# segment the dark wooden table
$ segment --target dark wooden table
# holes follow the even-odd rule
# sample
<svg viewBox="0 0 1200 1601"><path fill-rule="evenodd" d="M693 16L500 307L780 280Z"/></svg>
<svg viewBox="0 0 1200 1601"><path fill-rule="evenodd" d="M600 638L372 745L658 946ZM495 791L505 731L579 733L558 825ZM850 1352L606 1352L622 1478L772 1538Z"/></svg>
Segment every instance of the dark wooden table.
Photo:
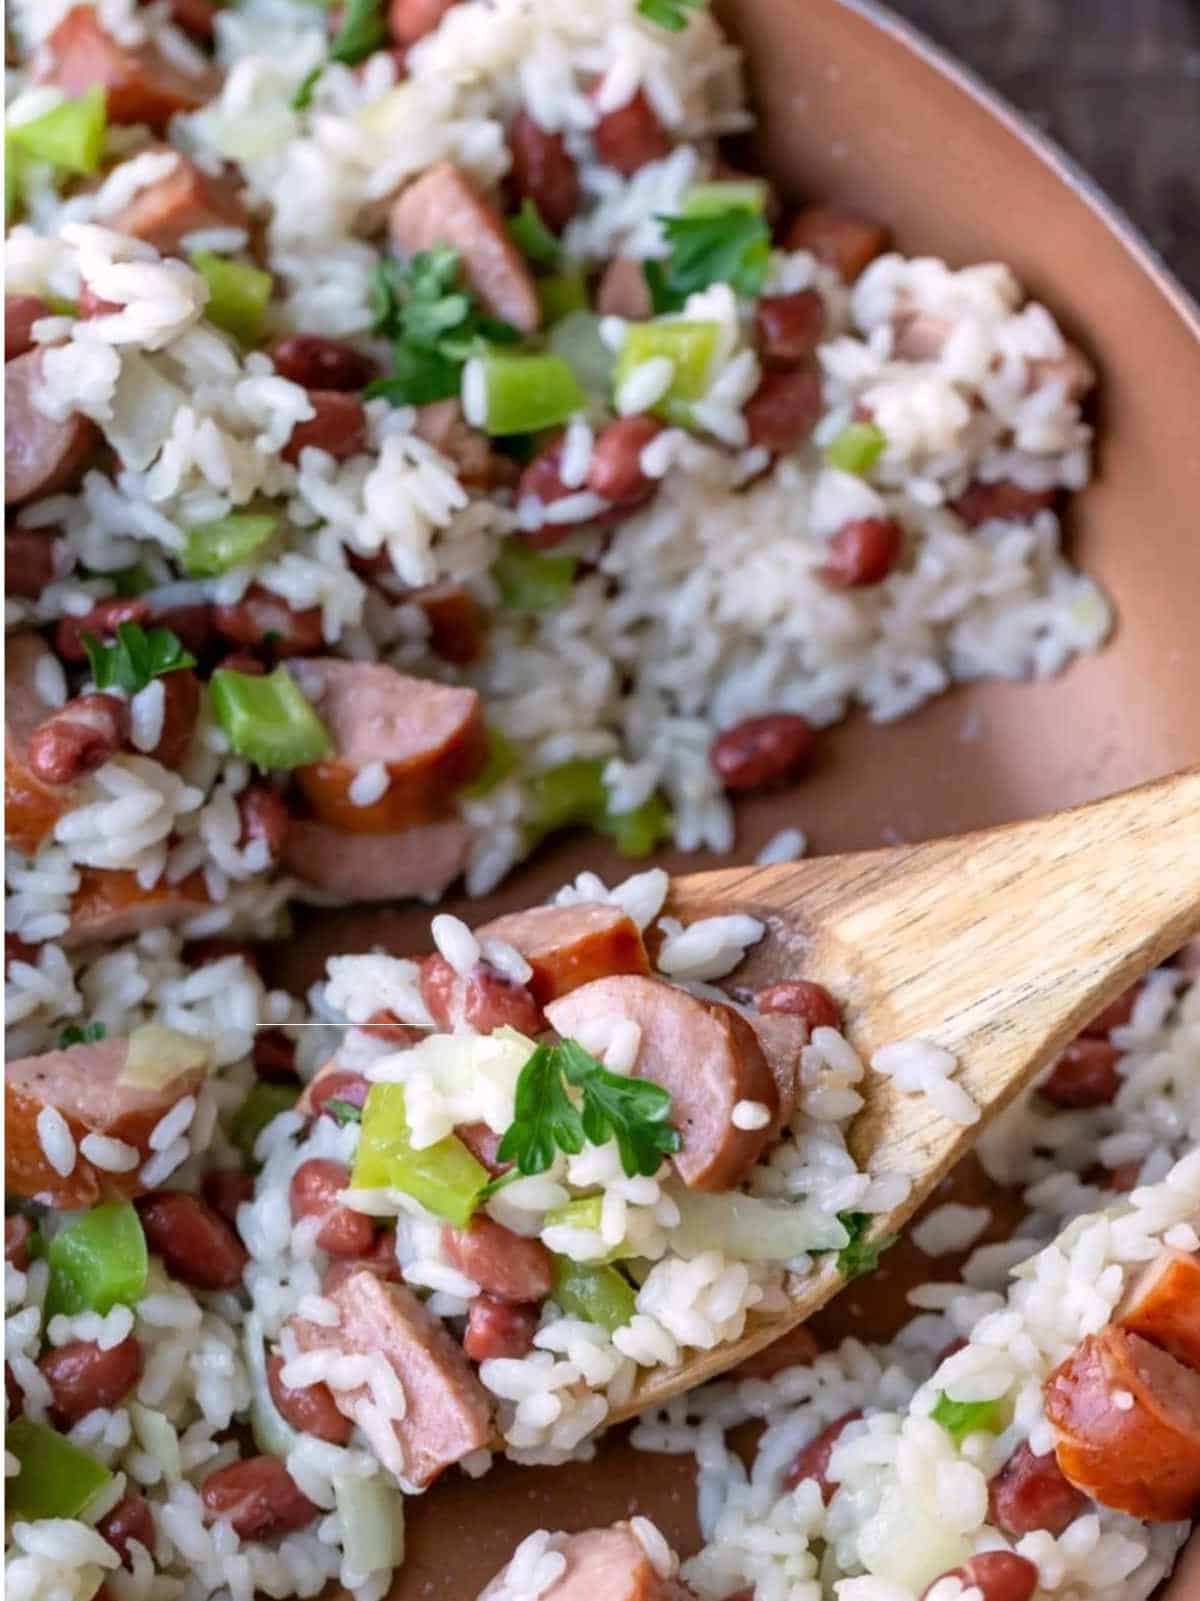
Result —
<svg viewBox="0 0 1200 1601"><path fill-rule="evenodd" d="M1195 295L1200 296L1200 0L888 0L892 7L977 71L1063 145L1137 223Z"/></svg>

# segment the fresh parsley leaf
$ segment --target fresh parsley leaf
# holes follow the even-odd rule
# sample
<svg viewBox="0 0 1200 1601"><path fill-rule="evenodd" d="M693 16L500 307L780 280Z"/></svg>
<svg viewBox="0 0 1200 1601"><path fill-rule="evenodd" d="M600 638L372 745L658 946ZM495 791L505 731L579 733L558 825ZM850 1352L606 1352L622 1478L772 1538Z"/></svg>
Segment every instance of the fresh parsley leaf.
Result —
<svg viewBox="0 0 1200 1601"><path fill-rule="evenodd" d="M960 1445L968 1435L983 1430L993 1433L1000 1433L1003 1427L1003 1407L999 1400L990 1400L975 1402L965 1402L953 1400L943 1390L931 1414L932 1418L950 1434L956 1445Z"/></svg>
<svg viewBox="0 0 1200 1601"><path fill-rule="evenodd" d="M864 1237L873 1222L871 1215L858 1212L845 1211L837 1213L838 1218L850 1235L849 1243L842 1248L837 1257L837 1269L847 1280L865 1275L875 1270L878 1265L881 1254L896 1242L898 1236L886 1236L868 1242Z"/></svg>
<svg viewBox="0 0 1200 1601"><path fill-rule="evenodd" d="M303 110L308 108L312 101L315 89L324 69L324 64L320 64L309 71L299 85L291 101L291 107L295 110Z"/></svg>
<svg viewBox="0 0 1200 1601"><path fill-rule="evenodd" d="M688 296L718 283L727 283L739 294L751 298L760 292L766 280L770 248L769 228L761 211L749 206L732 206L723 210L704 214L658 217L671 252L666 264L648 259L642 266L656 316L681 310Z"/></svg>
<svg viewBox="0 0 1200 1601"><path fill-rule="evenodd" d="M515 1092L514 1119L497 1149L497 1160L514 1162L522 1174L530 1175L545 1172L552 1165L557 1150L578 1155L585 1141L581 1115L564 1089L562 1063L557 1047L538 1045L522 1069Z"/></svg>
<svg viewBox="0 0 1200 1601"><path fill-rule="evenodd" d="M384 15L385 0L347 0L341 25L331 44L330 59L351 66L358 64L385 44L388 36Z"/></svg>
<svg viewBox="0 0 1200 1601"><path fill-rule="evenodd" d="M506 219L506 228L511 238L527 259L536 266L551 268L558 265L562 257L562 249L558 239L543 221L535 201L527 197L523 201L517 214Z"/></svg>
<svg viewBox="0 0 1200 1601"><path fill-rule="evenodd" d="M86 1024L69 1024L60 1031L57 1042L58 1048L63 1049L78 1044L96 1043L106 1036L106 1024L97 1021Z"/></svg>
<svg viewBox="0 0 1200 1601"><path fill-rule="evenodd" d="M637 10L639 15L668 31L675 32L683 31L687 25L689 12L701 8L705 0L639 0Z"/></svg>
<svg viewBox="0 0 1200 1601"><path fill-rule="evenodd" d="M123 622L117 626L115 643L103 644L92 635L85 633L83 639L96 689L103 690L117 687L132 695L146 687L154 677L195 665L195 658L185 650L178 636L166 627L155 627L145 630L137 623Z"/></svg>
<svg viewBox="0 0 1200 1601"><path fill-rule="evenodd" d="M340 1126L344 1126L349 1123L362 1121L362 1108L340 1098L334 1097L325 1102L324 1110L329 1112Z"/></svg>

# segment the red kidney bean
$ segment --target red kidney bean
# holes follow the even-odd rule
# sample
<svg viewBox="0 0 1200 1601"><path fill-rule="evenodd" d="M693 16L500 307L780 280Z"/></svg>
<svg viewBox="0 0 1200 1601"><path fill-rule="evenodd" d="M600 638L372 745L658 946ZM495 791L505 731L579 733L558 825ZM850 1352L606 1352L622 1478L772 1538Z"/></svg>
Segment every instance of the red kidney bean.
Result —
<svg viewBox="0 0 1200 1601"><path fill-rule="evenodd" d="M256 975L260 970L258 953L253 946L243 941L214 936L186 942L183 955L185 962L192 968L198 967L233 956L239 957Z"/></svg>
<svg viewBox="0 0 1200 1601"><path fill-rule="evenodd" d="M809 980L795 980L768 986L756 992L755 1003L758 1011L764 1013L781 1013L800 1016L811 1030L820 1027L841 1028L841 1013L839 1005L824 986Z"/></svg>
<svg viewBox="0 0 1200 1601"><path fill-rule="evenodd" d="M369 1082L361 1075L348 1071L336 1071L323 1074L313 1082L308 1092L308 1103L311 1107L313 1116L319 1116L325 1111L330 1100L338 1100L361 1109L365 1105L370 1087Z"/></svg>
<svg viewBox="0 0 1200 1601"><path fill-rule="evenodd" d="M1118 1193L1127 1193L1136 1187L1140 1181L1142 1162L1136 1158L1119 1164L1110 1169L1100 1169L1100 1177L1094 1181Z"/></svg>
<svg viewBox="0 0 1200 1601"><path fill-rule="evenodd" d="M176 770L182 765L190 750L199 714L201 698L200 681L192 669L178 669L160 676L164 694L162 730L157 744L149 754L169 769Z"/></svg>
<svg viewBox="0 0 1200 1601"><path fill-rule="evenodd" d="M411 1046L424 1037L424 1031L402 1022L395 1013L387 1009L382 1009L370 1015L365 1023L358 1025L361 1032L373 1037L402 1046Z"/></svg>
<svg viewBox="0 0 1200 1601"><path fill-rule="evenodd" d="M258 839L265 842L271 861L276 860L282 851L290 825L290 816L286 802L280 792L270 784L253 782L237 795L237 805L241 826L239 844L243 847Z"/></svg>
<svg viewBox="0 0 1200 1601"><path fill-rule="evenodd" d="M267 1377L270 1394L278 1411L294 1428L334 1445L345 1446L348 1442L354 1425L339 1410L328 1386L320 1382L300 1388L290 1388L283 1383L280 1374L285 1364L282 1355L274 1352L267 1361Z"/></svg>
<svg viewBox="0 0 1200 1601"><path fill-rule="evenodd" d="M794 450L809 438L821 412L822 393L820 376L814 369L771 369L765 372L744 410L750 444L778 453Z"/></svg>
<svg viewBox="0 0 1200 1601"><path fill-rule="evenodd" d="M280 597L258 585L251 585L239 602L214 607L213 622L217 633L234 644L242 647L267 646L275 656L285 657L313 653L321 648L323 641L321 613L319 608L294 610Z"/></svg>
<svg viewBox="0 0 1200 1601"><path fill-rule="evenodd" d="M533 1350L533 1338L539 1323L538 1306L509 1304L485 1293L471 1300L462 1347L471 1360L478 1362L493 1358L521 1358Z"/></svg>
<svg viewBox="0 0 1200 1601"><path fill-rule="evenodd" d="M555 233L561 233L578 211L580 192L576 164L567 149L563 135L543 129L528 112L521 110L516 116L509 130L508 140L511 159L511 177L518 196L534 203L542 220Z"/></svg>
<svg viewBox="0 0 1200 1601"><path fill-rule="evenodd" d="M1039 1093L1057 1107L1064 1109L1082 1109L1112 1103L1122 1082L1116 1066L1122 1055L1119 1049L1104 1039L1080 1038L1067 1047L1056 1063L1047 1079L1038 1086Z"/></svg>
<svg viewBox="0 0 1200 1601"><path fill-rule="evenodd" d="M793 774L811 753L816 736L811 724L799 714L771 714L745 720L724 731L714 740L709 753L710 765L726 789L742 791L760 789L784 780Z"/></svg>
<svg viewBox="0 0 1200 1601"><path fill-rule="evenodd" d="M217 1169L206 1174L202 1184L203 1199L236 1230L238 1206L253 1199L254 1191L254 1181L252 1176L239 1169Z"/></svg>
<svg viewBox="0 0 1200 1601"><path fill-rule="evenodd" d="M824 263L833 267L845 282L853 282L871 261L888 248L891 233L884 226L846 211L824 206L814 206L800 210L784 232L784 248L790 251L807 250Z"/></svg>
<svg viewBox="0 0 1200 1601"><path fill-rule="evenodd" d="M458 0L390 0L388 15L389 32L394 42L403 46L414 44L437 27L445 14Z"/></svg>
<svg viewBox="0 0 1200 1601"><path fill-rule="evenodd" d="M349 1186L350 1176L348 1169L340 1163L324 1158L311 1158L300 1164L293 1175L289 1190L290 1207L295 1221L312 1215L324 1219L315 1240L319 1247L333 1255L359 1258L370 1252L374 1243L374 1227L370 1218L338 1203L336 1194Z"/></svg>
<svg viewBox="0 0 1200 1601"><path fill-rule="evenodd" d="M82 636L88 633L102 642L114 640L119 623L130 622L145 626L152 613L147 602L139 597L112 597L100 601L82 616L70 616L60 619L56 627L54 645L56 652L63 661L73 664L82 664L88 659Z"/></svg>
<svg viewBox="0 0 1200 1601"><path fill-rule="evenodd" d="M260 1029L255 1035L253 1050L253 1063L258 1077L271 1081L289 1081L295 1078L296 1044L281 1029Z"/></svg>
<svg viewBox="0 0 1200 1601"><path fill-rule="evenodd" d="M425 958L422 963L420 981L422 998L440 1028L452 1030L463 1020L479 1033L489 1033L506 1025L526 1034L536 1034L543 1026L540 1009L527 988L507 978L485 962L481 962L464 978L438 953Z"/></svg>
<svg viewBox="0 0 1200 1601"><path fill-rule="evenodd" d="M482 608L471 593L460 585L445 582L414 593L412 597L424 614L429 628L428 643L431 650L444 660L459 665L469 665L477 661L482 654L487 631L487 620Z"/></svg>
<svg viewBox="0 0 1200 1601"><path fill-rule="evenodd" d="M564 484L560 475L563 445L560 434L540 450L524 468L517 484L517 501L530 497L545 506L579 492ZM536 549L549 549L562 542L580 523L548 522L534 530L520 532L522 542Z"/></svg>
<svg viewBox="0 0 1200 1601"><path fill-rule="evenodd" d="M865 518L850 521L842 525L830 538L822 574L828 583L839 588L869 587L880 583L893 569L903 550L903 531L895 519Z"/></svg>
<svg viewBox="0 0 1200 1601"><path fill-rule="evenodd" d="M48 531L12 528L5 531L5 594L35 600L55 576L55 552L53 535Z"/></svg>
<svg viewBox="0 0 1200 1601"><path fill-rule="evenodd" d="M593 131L593 140L597 155L602 163L629 177L651 162L662 159L670 153L672 144L667 132L643 91L639 89L624 105L601 115Z"/></svg>
<svg viewBox="0 0 1200 1601"><path fill-rule="evenodd" d="M493 1177L509 1170L513 1164L498 1161L498 1150L503 1136L496 1133L485 1122L474 1122L455 1126L454 1133Z"/></svg>
<svg viewBox="0 0 1200 1601"><path fill-rule="evenodd" d="M1130 987L1092 1019L1082 1032L1082 1036L1086 1038L1106 1039L1111 1030L1127 1025L1130 1021L1138 998L1144 985L1139 981Z"/></svg>
<svg viewBox="0 0 1200 1601"><path fill-rule="evenodd" d="M551 1254L541 1240L518 1235L485 1214L477 1214L465 1229L444 1224L441 1236L443 1249L450 1263L479 1286L481 1291L511 1304L537 1304L551 1293L554 1270Z"/></svg>
<svg viewBox="0 0 1200 1601"><path fill-rule="evenodd" d="M981 1593L982 1601L1030 1601L1039 1582L1038 1568L1030 1560L1014 1552L997 1550L978 1554L961 1566L944 1573L923 1592L922 1601L945 1579L957 1578L965 1590L973 1586Z"/></svg>
<svg viewBox="0 0 1200 1601"><path fill-rule="evenodd" d="M798 1325L760 1351L755 1353L737 1365L728 1376L736 1380L753 1379L770 1379L792 1367L810 1364L820 1353L821 1347L815 1335L804 1325Z"/></svg>
<svg viewBox="0 0 1200 1601"><path fill-rule="evenodd" d="M172 22L198 39L208 40L213 38L218 7L212 0L169 0L169 12Z"/></svg>
<svg viewBox="0 0 1200 1601"><path fill-rule="evenodd" d="M142 1351L138 1340L131 1335L110 1348L102 1349L96 1342L77 1340L48 1351L38 1362L39 1369L49 1384L53 1397L52 1414L58 1427L68 1428L97 1407L110 1408L120 1403L138 1381L142 1371Z"/></svg>
<svg viewBox="0 0 1200 1601"><path fill-rule="evenodd" d="M1055 508L1059 490L1029 490L1011 481L1002 480L994 482L977 481L969 485L965 492L951 503L951 507L972 529L991 519L1019 521L1028 521L1038 510Z"/></svg>
<svg viewBox="0 0 1200 1601"><path fill-rule="evenodd" d="M5 1243L4 1250L5 1260L22 1272L26 1270L29 1264L29 1241L34 1231L33 1225L28 1218L21 1214L12 1214L5 1217Z"/></svg>
<svg viewBox="0 0 1200 1601"><path fill-rule="evenodd" d="M327 452L339 461L363 451L366 443L366 414L361 397L327 389L309 391L309 398L316 410L313 418L296 423L288 440L281 452L283 459L293 464L298 463L302 449L312 446Z"/></svg>
<svg viewBox="0 0 1200 1601"><path fill-rule="evenodd" d="M789 1490L805 1479L816 1479L826 1505L832 1498L835 1487L827 1476L832 1451L841 1434L850 1423L862 1417L861 1409L855 1409L844 1414L830 1424L796 1455L786 1473L784 1483Z"/></svg>
<svg viewBox="0 0 1200 1601"><path fill-rule="evenodd" d="M380 1232L370 1253L356 1259L336 1259L329 1264L322 1278L322 1293L328 1297L351 1274L365 1270L386 1282L400 1282L401 1276L395 1253L394 1233L389 1230Z"/></svg>
<svg viewBox="0 0 1200 1601"><path fill-rule="evenodd" d="M227 1519L241 1539L261 1539L303 1528L319 1515L319 1509L303 1495L279 1459L271 1456L257 1456L233 1463L212 1473L201 1486L201 1501L214 1518Z"/></svg>
<svg viewBox="0 0 1200 1601"><path fill-rule="evenodd" d="M136 1204L149 1248L161 1257L169 1273L192 1287L210 1290L232 1289L239 1285L249 1256L233 1229L213 1207L197 1196L179 1191L164 1190L139 1198Z"/></svg>
<svg viewBox="0 0 1200 1601"><path fill-rule="evenodd" d="M184 648L196 656L200 656L207 648L212 637L212 607L207 601L163 608L154 612L153 619L156 624L169 628L179 639Z"/></svg>
<svg viewBox="0 0 1200 1601"><path fill-rule="evenodd" d="M34 323L51 314L50 308L44 300L37 296L26 294L5 295L5 361L14 359L27 353L34 348L32 329Z"/></svg>
<svg viewBox="0 0 1200 1601"><path fill-rule="evenodd" d="M250 676L264 676L267 672L267 666L249 650L232 651L217 662L217 669L234 671Z"/></svg>
<svg viewBox="0 0 1200 1601"><path fill-rule="evenodd" d="M97 1523L97 1531L120 1556L125 1566L132 1567L132 1554L129 1549L130 1541L137 1541L152 1554L155 1546L155 1530L149 1503L141 1494L134 1492L125 1496Z"/></svg>
<svg viewBox="0 0 1200 1601"><path fill-rule="evenodd" d="M378 374L378 368L373 359L341 340L315 335L294 335L279 341L270 353L277 373L309 390L351 393L363 390Z"/></svg>
<svg viewBox="0 0 1200 1601"><path fill-rule="evenodd" d="M130 716L127 702L107 693L90 693L76 698L48 717L34 731L30 738L27 757L28 768L43 782L55 785L71 783L102 766L124 746L129 734Z"/></svg>
<svg viewBox="0 0 1200 1601"><path fill-rule="evenodd" d="M758 301L755 312L755 329L758 347L764 361L769 366L792 366L811 360L824 333L825 313L823 300L816 290L808 289L787 294L766 296Z"/></svg>
<svg viewBox="0 0 1200 1601"><path fill-rule="evenodd" d="M87 284L82 283L77 299L77 309L80 320L87 320L120 312L125 308L119 303L106 300L95 293Z"/></svg>
<svg viewBox="0 0 1200 1601"><path fill-rule="evenodd" d="M636 415L619 419L605 427L596 440L588 470L586 488L606 498L623 511L630 510L644 503L658 489L658 480L648 477L642 470L640 459L642 450L662 431L662 423L649 415Z"/></svg>
<svg viewBox="0 0 1200 1601"><path fill-rule="evenodd" d="M1019 1445L989 1484L989 1521L1006 1534L1017 1537L1039 1530L1046 1530L1055 1536L1060 1534L1087 1505L1087 1498L1068 1481L1058 1466L1054 1452L1038 1457L1024 1441Z"/></svg>

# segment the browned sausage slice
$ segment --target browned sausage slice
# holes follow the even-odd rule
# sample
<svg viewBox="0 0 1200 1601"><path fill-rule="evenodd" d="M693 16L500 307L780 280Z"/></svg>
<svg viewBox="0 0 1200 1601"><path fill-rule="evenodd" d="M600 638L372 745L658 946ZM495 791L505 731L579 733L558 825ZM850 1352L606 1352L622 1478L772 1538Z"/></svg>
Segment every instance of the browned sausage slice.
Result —
<svg viewBox="0 0 1200 1601"><path fill-rule="evenodd" d="M92 5L80 5L71 9L46 40L38 65L38 80L57 85L70 96L81 96L97 84L105 88L108 121L121 124L145 123L159 133L176 112L196 110L210 98L218 85L215 72L189 75L167 60L153 43L130 48L119 43L102 28Z"/></svg>
<svg viewBox="0 0 1200 1601"><path fill-rule="evenodd" d="M390 234L393 244L407 257L441 243L458 250L465 280L489 311L526 333L535 332L541 318L534 278L509 237L498 213L460 169L446 161L430 168L397 198L390 213Z"/></svg>
<svg viewBox="0 0 1200 1601"><path fill-rule="evenodd" d="M295 1318L291 1325L302 1351L327 1348L346 1354L382 1354L405 1390L405 1416L390 1421L404 1458L404 1479L422 1489L445 1469L488 1443L491 1430L490 1404L459 1346L444 1327L405 1286L383 1283L370 1269L358 1268L327 1292L338 1308L341 1321L333 1328ZM339 1409L362 1422L364 1413L380 1413L363 1391L333 1391Z"/></svg>
<svg viewBox="0 0 1200 1601"><path fill-rule="evenodd" d="M246 227L248 220L235 180L226 175L214 176L205 173L190 160L182 156L175 170L142 190L109 224L114 230L132 235L149 243L166 256L180 253L184 236L199 230L218 227Z"/></svg>
<svg viewBox="0 0 1200 1601"><path fill-rule="evenodd" d="M1055 1453L1062 1472L1073 1484L1103 1505L1151 1521L1173 1521L1191 1518L1200 1508L1200 1374L1139 1336L1112 1324L1096 1335L1087 1337L1047 1380L1043 1388L1046 1415L1056 1431Z"/></svg>
<svg viewBox="0 0 1200 1601"><path fill-rule="evenodd" d="M558 1548L566 1559L565 1572L543 1593L539 1601L672 1601L689 1593L675 1581L661 1577L627 1523L619 1523L610 1528L588 1530L570 1536ZM477 1601L499 1601L508 1595L502 1572L487 1585Z"/></svg>
<svg viewBox="0 0 1200 1601"><path fill-rule="evenodd" d="M520 1236L487 1216L478 1215L465 1230L445 1225L442 1231L443 1248L450 1262L484 1291L500 1300L516 1304L541 1302L551 1291L554 1266L550 1252L539 1239Z"/></svg>
<svg viewBox="0 0 1200 1601"><path fill-rule="evenodd" d="M62 1207L87 1207L106 1196L128 1196L144 1189L137 1175L149 1148L149 1137L156 1124L182 1098L197 1091L205 1077L206 1063L202 1045L176 1072L153 1084L127 1072L131 1041L115 1036L8 1062L5 1069L6 1186L10 1193ZM64 1178L50 1163L39 1138L38 1115L49 1106L63 1117L78 1149L74 1169ZM137 1149L140 1161L127 1172L117 1173L97 1168L78 1147L89 1133L111 1137Z"/></svg>
<svg viewBox="0 0 1200 1601"><path fill-rule="evenodd" d="M732 1121L733 1108L743 1099L767 1105L772 1123L778 1114L780 1093L752 1026L733 1007L703 1000L660 980L631 974L593 981L554 1002L546 1010L547 1019L562 1037L575 1037L601 1018L628 1018L639 1025L641 1037L634 1073L662 1085L672 1096L671 1122L682 1134L682 1147L672 1160L687 1187L718 1192L736 1186L758 1159L770 1138L770 1124L760 1129L739 1129Z"/></svg>
<svg viewBox="0 0 1200 1601"><path fill-rule="evenodd" d="M466 866L474 836L469 825L456 819L411 828L393 834L351 835L317 821L293 819L281 858L286 868L302 880L344 901L375 901L440 895Z"/></svg>
<svg viewBox="0 0 1200 1601"><path fill-rule="evenodd" d="M34 404L33 393L39 378L45 351L37 348L5 364L5 504L18 504L37 496L47 496L71 486L82 474L100 438L93 421L75 412L61 422L44 415Z"/></svg>
<svg viewBox="0 0 1200 1601"><path fill-rule="evenodd" d="M759 1013L748 1018L768 1063L776 1084L779 1100L778 1110L771 1128L773 1136L790 1122L798 1103L801 1080L801 1053L810 1036L810 1027L804 1018L786 1013Z"/></svg>
<svg viewBox="0 0 1200 1601"><path fill-rule="evenodd" d="M1189 1366L1200 1369L1200 1256L1167 1249L1161 1253L1132 1286L1115 1320L1122 1328L1149 1341Z"/></svg>
<svg viewBox="0 0 1200 1601"><path fill-rule="evenodd" d="M33 348L32 326L35 322L50 315L50 308L40 296L29 294L8 294L5 298L5 362L25 354Z"/></svg>
<svg viewBox="0 0 1200 1601"><path fill-rule="evenodd" d="M32 854L71 803L73 787L50 785L38 777L30 764L29 751L33 736L52 709L39 694L38 680L42 664L52 660L52 653L38 634L30 632L10 635L5 642L5 816L6 836L10 844Z"/></svg>
<svg viewBox="0 0 1200 1601"><path fill-rule="evenodd" d="M499 939L515 947L534 970L527 984L534 997L542 1006L593 980L618 974L649 974L649 963L640 932L631 918L617 905L587 903L574 906L543 906L501 916L476 929L477 937Z"/></svg>
<svg viewBox="0 0 1200 1601"><path fill-rule="evenodd" d="M111 943L159 928L176 926L201 912L210 903L202 874L199 870L176 884L162 879L150 889L143 888L133 871L88 868L81 871L79 887L71 899L69 928L60 941L68 949L99 943Z"/></svg>

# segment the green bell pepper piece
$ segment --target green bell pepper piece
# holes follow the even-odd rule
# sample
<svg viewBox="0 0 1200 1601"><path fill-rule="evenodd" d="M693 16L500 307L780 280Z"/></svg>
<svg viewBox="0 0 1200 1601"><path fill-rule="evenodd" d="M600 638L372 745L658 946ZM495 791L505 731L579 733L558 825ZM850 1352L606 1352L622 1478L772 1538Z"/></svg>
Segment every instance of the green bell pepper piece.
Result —
<svg viewBox="0 0 1200 1601"><path fill-rule="evenodd" d="M614 392L619 392L624 381L635 369L652 358L665 357L674 363L674 378L664 397L652 410L669 421L685 426L691 423L691 404L702 398L708 388L710 368L718 345L720 326L716 322L679 319L662 319L629 324L617 358L614 374Z"/></svg>
<svg viewBox="0 0 1200 1601"><path fill-rule="evenodd" d="M495 350L480 358L486 399L484 429L489 435L500 436L537 432L560 424L587 408L587 399L567 362L554 354L526 354Z"/></svg>
<svg viewBox="0 0 1200 1601"><path fill-rule="evenodd" d="M765 211L769 195L769 187L765 180L747 178L739 179L713 180L695 185L684 196L681 214L692 217L719 215L733 209L751 210L760 213Z"/></svg>
<svg viewBox="0 0 1200 1601"><path fill-rule="evenodd" d="M265 770L288 770L320 760L328 755L333 747L327 729L284 665L280 665L268 676L254 676L227 669L218 669L209 681L214 713L234 750Z"/></svg>
<svg viewBox="0 0 1200 1601"><path fill-rule="evenodd" d="M51 1274L46 1306L47 1318L61 1312L70 1316L87 1310L105 1314L116 1304L136 1305L145 1292L148 1267L148 1254L143 1230L134 1207L127 1201L109 1201L92 1208L76 1222L57 1234L46 1249Z"/></svg>
<svg viewBox="0 0 1200 1601"><path fill-rule="evenodd" d="M218 576L245 562L274 535L278 527L278 518L271 514L235 513L188 529L181 560L186 572L195 577Z"/></svg>
<svg viewBox="0 0 1200 1601"><path fill-rule="evenodd" d="M630 1322L636 1311L636 1295L628 1282L613 1266L575 1262L563 1256L555 1256L553 1297L565 1313L596 1324L611 1333Z"/></svg>
<svg viewBox="0 0 1200 1601"><path fill-rule="evenodd" d="M886 434L873 422L851 422L827 446L824 455L829 465L851 474L862 475L872 467L887 446Z"/></svg>
<svg viewBox="0 0 1200 1601"><path fill-rule="evenodd" d="M500 591L503 604L512 610L524 612L553 610L566 603L570 595L577 566L577 558L568 554L557 555L539 552L515 539L508 539L490 570Z"/></svg>
<svg viewBox="0 0 1200 1601"><path fill-rule="evenodd" d="M486 1170L456 1135L449 1135L430 1146L416 1150L411 1143L403 1084L377 1083L371 1086L363 1111L359 1143L351 1183L354 1188L391 1188L411 1196L430 1212L461 1228L468 1224L491 1178Z"/></svg>
<svg viewBox="0 0 1200 1601"><path fill-rule="evenodd" d="M19 1473L6 1481L6 1509L9 1517L32 1521L47 1518L77 1518L113 1477L108 1468L48 1426L22 1417L7 1426L4 1444L20 1463Z"/></svg>
<svg viewBox="0 0 1200 1601"><path fill-rule="evenodd" d="M974 1402L964 1402L951 1399L945 1392L941 1392L931 1415L934 1421L941 1425L958 1446L970 1434L981 1431L999 1434L1004 1428L1005 1409L1002 1400L990 1400Z"/></svg>
<svg viewBox="0 0 1200 1601"><path fill-rule="evenodd" d="M60 171L81 175L92 175L98 170L103 152L106 129L106 98L104 88L97 85L78 98L66 101L28 122L13 125L7 130L12 144L24 155L36 160L47 162Z"/></svg>
<svg viewBox="0 0 1200 1601"><path fill-rule="evenodd" d="M516 769L519 759L517 749L500 729L489 725L486 730L487 744L487 754L484 766L478 777L461 791L465 797L479 797L487 795Z"/></svg>
<svg viewBox="0 0 1200 1601"><path fill-rule="evenodd" d="M258 1081L253 1086L232 1120L230 1134L232 1141L247 1158L253 1158L254 1145L263 1129L279 1115L292 1109L300 1097L299 1085Z"/></svg>
<svg viewBox="0 0 1200 1601"><path fill-rule="evenodd" d="M231 334L243 344L253 345L260 337L273 282L270 274L253 266L221 257L210 251L196 251L189 257L190 264L207 282L210 294L205 314L210 321Z"/></svg>

